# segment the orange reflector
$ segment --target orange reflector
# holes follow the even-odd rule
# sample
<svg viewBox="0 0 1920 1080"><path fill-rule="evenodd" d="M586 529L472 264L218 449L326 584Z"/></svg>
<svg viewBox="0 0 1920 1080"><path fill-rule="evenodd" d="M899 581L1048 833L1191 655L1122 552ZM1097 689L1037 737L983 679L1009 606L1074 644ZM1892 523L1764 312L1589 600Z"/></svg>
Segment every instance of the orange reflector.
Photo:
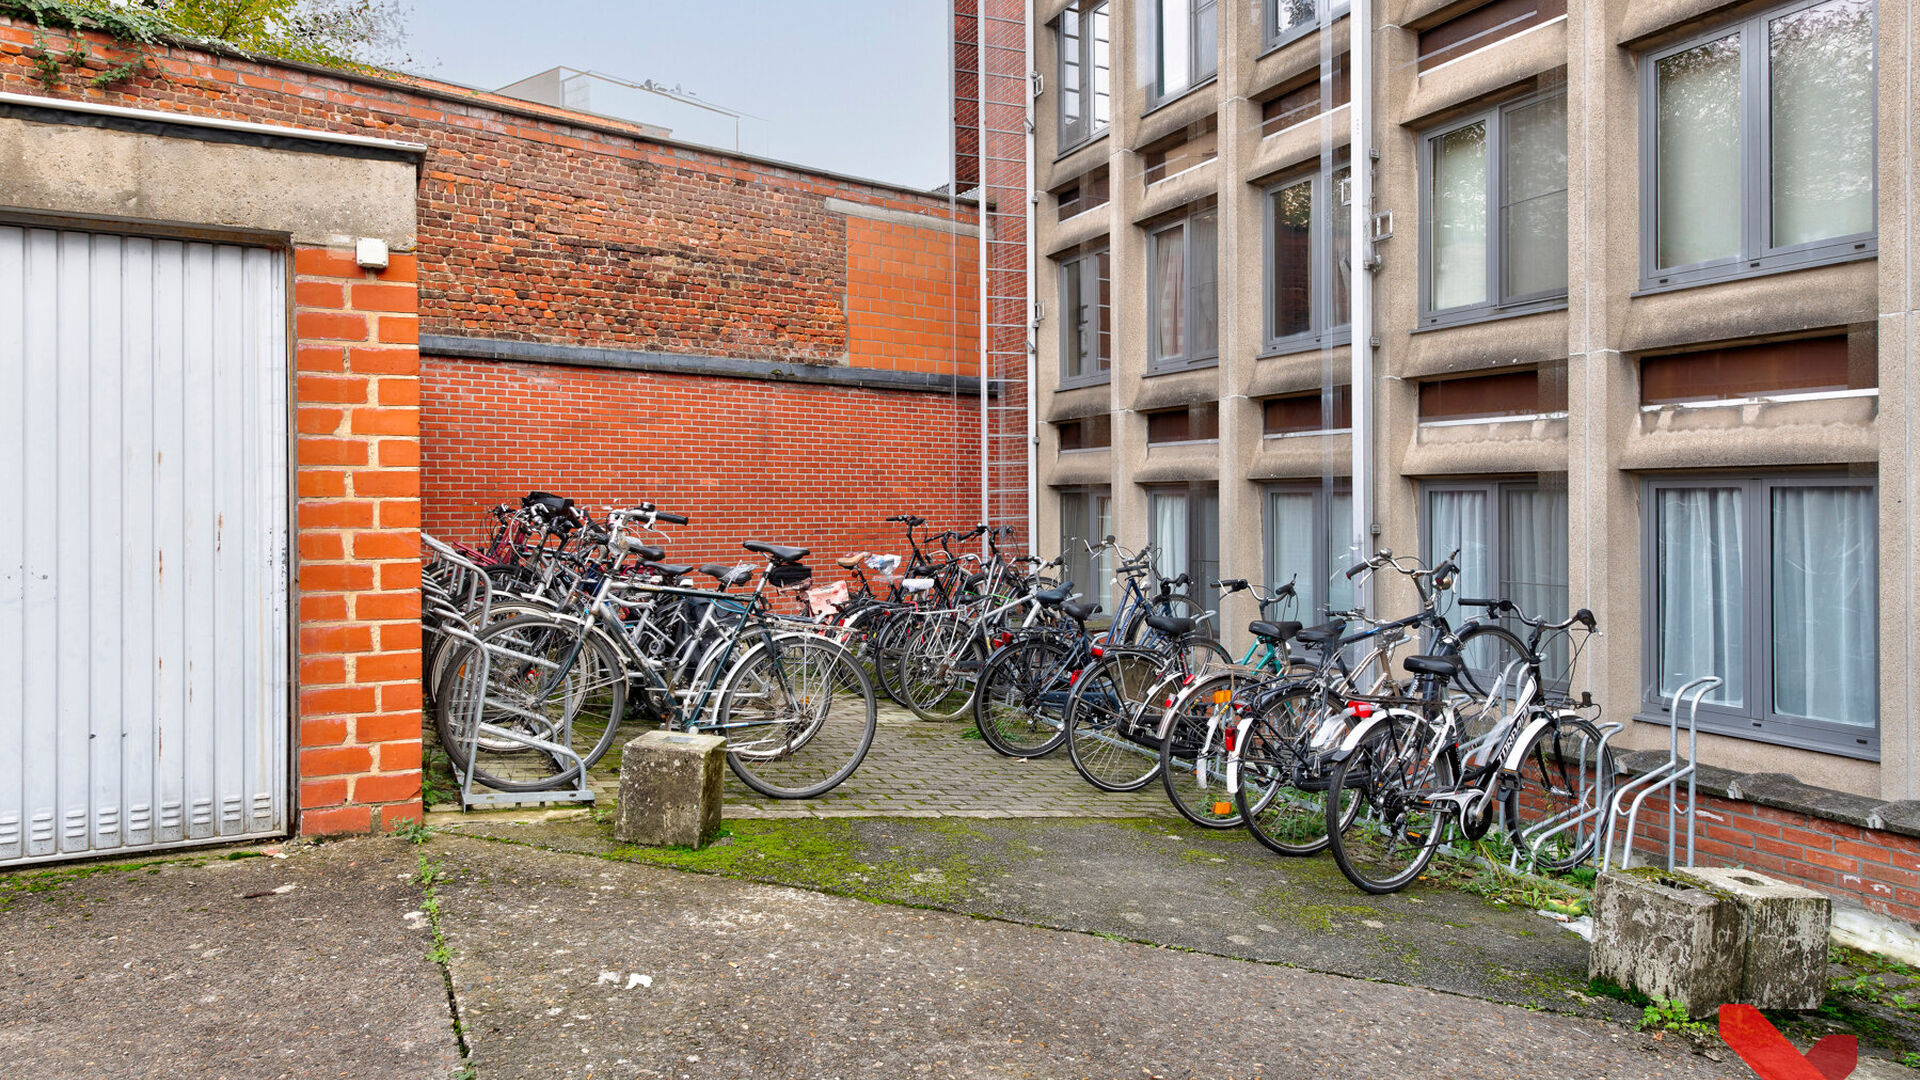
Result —
<svg viewBox="0 0 1920 1080"><path fill-rule="evenodd" d="M1224 704L1229 703L1232 699L1232 691L1227 689L1219 689L1212 693L1211 699L1214 704Z"/></svg>
<svg viewBox="0 0 1920 1080"><path fill-rule="evenodd" d="M1232 809L1231 804L1223 801L1213 803L1213 814L1220 816L1226 816L1230 814Z"/></svg>

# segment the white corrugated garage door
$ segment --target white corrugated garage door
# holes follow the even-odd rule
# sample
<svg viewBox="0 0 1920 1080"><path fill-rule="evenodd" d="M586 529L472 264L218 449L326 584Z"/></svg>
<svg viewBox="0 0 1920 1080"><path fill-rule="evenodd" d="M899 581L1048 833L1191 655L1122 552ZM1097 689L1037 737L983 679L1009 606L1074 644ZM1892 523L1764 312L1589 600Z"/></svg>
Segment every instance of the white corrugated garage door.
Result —
<svg viewBox="0 0 1920 1080"><path fill-rule="evenodd" d="M0 865L284 833L288 794L288 372L286 274L283 254L266 248L0 225Z"/></svg>

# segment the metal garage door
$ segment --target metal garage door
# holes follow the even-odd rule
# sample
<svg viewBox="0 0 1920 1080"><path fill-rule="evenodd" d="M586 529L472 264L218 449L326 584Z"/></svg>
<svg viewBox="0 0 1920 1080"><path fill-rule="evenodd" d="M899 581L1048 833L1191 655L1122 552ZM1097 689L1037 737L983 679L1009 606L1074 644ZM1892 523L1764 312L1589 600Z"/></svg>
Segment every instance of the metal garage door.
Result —
<svg viewBox="0 0 1920 1080"><path fill-rule="evenodd" d="M284 256L264 248L0 225L0 865L282 833L287 820L288 660L288 359Z"/></svg>

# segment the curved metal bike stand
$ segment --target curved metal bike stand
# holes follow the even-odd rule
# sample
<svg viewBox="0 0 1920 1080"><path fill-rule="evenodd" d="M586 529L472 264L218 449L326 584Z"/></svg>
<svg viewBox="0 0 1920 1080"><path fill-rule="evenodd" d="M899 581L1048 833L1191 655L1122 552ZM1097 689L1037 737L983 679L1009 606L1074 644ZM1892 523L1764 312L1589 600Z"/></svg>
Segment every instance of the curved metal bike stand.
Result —
<svg viewBox="0 0 1920 1080"><path fill-rule="evenodd" d="M1676 828L1680 813L1676 798L1680 781L1686 780L1688 798L1685 812L1687 841L1685 866L1693 867L1696 818L1697 713L1701 698L1724 682L1717 676L1701 676L1682 685L1673 693L1669 707L1670 751L1667 762L1623 785L1614 795L1606 829L1602 873L1610 869L1614 838L1624 817L1626 829L1620 860L1623 868L1630 865L1639 812L1647 797L1665 790L1669 817L1667 835L1667 870L1676 869ZM1683 697L1687 705L1688 750L1684 760L1680 756L1678 738Z"/></svg>
<svg viewBox="0 0 1920 1080"><path fill-rule="evenodd" d="M1583 759L1580 768L1580 790L1572 807L1523 831L1513 854L1513 867L1531 867L1535 860L1533 853L1540 851L1546 842L1564 833L1593 824L1598 846L1604 847L1609 838L1607 825L1612 809L1606 795L1606 787L1611 778L1599 775L1598 765L1605 760L1611 738L1626 726L1615 720L1596 726L1602 736L1592 751L1592 767Z"/></svg>

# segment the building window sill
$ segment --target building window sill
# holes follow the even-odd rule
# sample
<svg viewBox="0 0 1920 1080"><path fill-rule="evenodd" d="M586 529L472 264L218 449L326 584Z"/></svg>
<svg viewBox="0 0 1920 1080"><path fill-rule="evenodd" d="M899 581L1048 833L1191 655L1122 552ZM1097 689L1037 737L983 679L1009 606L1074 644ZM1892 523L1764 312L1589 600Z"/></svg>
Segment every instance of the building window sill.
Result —
<svg viewBox="0 0 1920 1080"><path fill-rule="evenodd" d="M1844 248L1832 244L1813 250L1746 260L1735 260L1655 274L1643 279L1641 288L1629 295L1636 298L1710 285L1757 278L1795 271L1877 259L1877 240L1870 238L1844 241Z"/></svg>
<svg viewBox="0 0 1920 1080"><path fill-rule="evenodd" d="M1421 333L1491 322L1554 311L1567 310L1568 302L1565 295L1510 304L1503 307L1477 308L1424 313L1420 325L1410 333Z"/></svg>

